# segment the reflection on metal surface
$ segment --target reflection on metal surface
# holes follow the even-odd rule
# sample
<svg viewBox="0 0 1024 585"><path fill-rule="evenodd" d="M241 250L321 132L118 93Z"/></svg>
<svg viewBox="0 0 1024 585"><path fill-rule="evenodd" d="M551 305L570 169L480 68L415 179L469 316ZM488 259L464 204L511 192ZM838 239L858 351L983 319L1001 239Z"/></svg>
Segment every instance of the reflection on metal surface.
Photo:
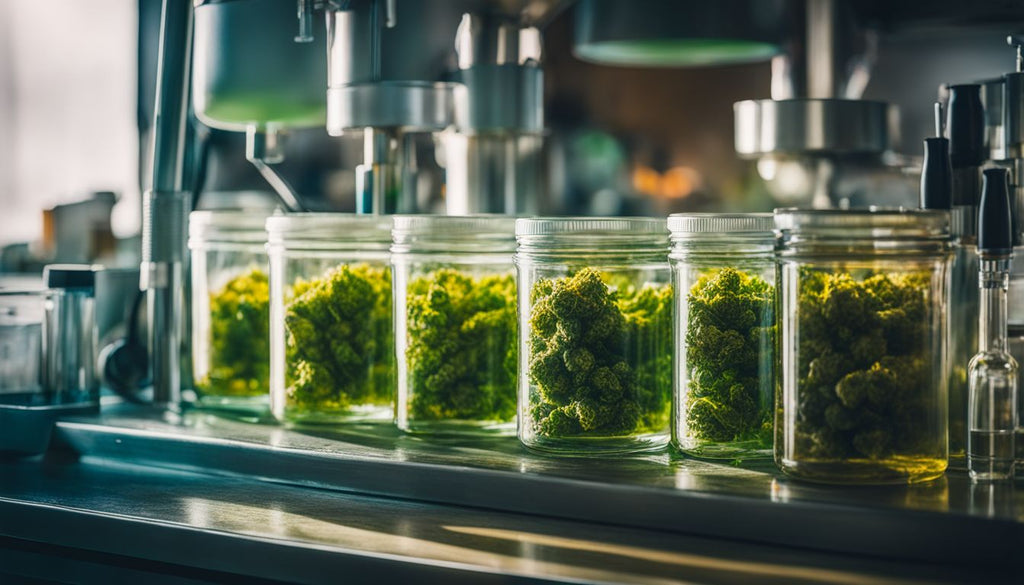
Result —
<svg viewBox="0 0 1024 585"><path fill-rule="evenodd" d="M855 489L864 499L885 499L896 494L901 495L901 501L894 499L893 503L909 509L920 510L929 510L938 512L961 511L958 507L951 506L949 482L945 476L931 482L901 487L897 489L887 487L867 486ZM835 488L831 486L819 486L809 485L788 479L775 478L770 481L770 497L773 502L786 503L797 503L816 500L815 494L826 500ZM964 484L969 482L966 477L960 476L955 483L962 489ZM1011 490L1010 498L1014 497Z"/></svg>
<svg viewBox="0 0 1024 585"><path fill-rule="evenodd" d="M741 574L776 577L789 579L788 583L801 582L870 585L921 583L925 581L879 577L862 574L853 574L821 568L780 566L775 564L711 557L700 555L613 544L534 533L482 527L448 525L443 527L453 532L482 537L525 542L546 547L561 548L634 558L644 561Z"/></svg>
<svg viewBox="0 0 1024 585"><path fill-rule="evenodd" d="M189 512L189 523L206 529L235 532L262 538L268 537L302 541L315 546L329 545L367 552L377 556L413 557L427 563L460 564L468 570L497 569L507 574L560 576L574 579L656 584L684 582L680 580L595 568L599 563L585 565L549 561L551 547L566 548L560 540L577 543L576 550L605 554L632 548L581 540L549 538L549 542L539 541L540 548L526 549L519 555L499 554L480 547L458 546L416 536L416 527L400 523L397 530L375 530L329 521L276 508L225 502L215 502L202 498L184 498L183 503ZM631 555L640 560L722 570L729 568L729 564L694 555L676 555L690 560L683 563L668 561L655 555ZM529 533L493 529L493 534L480 534L493 538L495 534L509 533L530 536ZM757 570L767 575L776 566L756 564ZM906 581L865 581L861 583L906 583ZM781 571L787 576L799 575L799 571ZM855 581L830 580L834 583L850 583ZM462 529L462 533L473 534L472 529ZM455 532L461 532L458 528L444 527ZM817 571L810 571L808 578L816 575Z"/></svg>
<svg viewBox="0 0 1024 585"><path fill-rule="evenodd" d="M974 514L991 518L1015 516L1015 506L1014 502L1015 488L1011 483L988 482L990 483L972 483L970 491L969 504L969 511Z"/></svg>

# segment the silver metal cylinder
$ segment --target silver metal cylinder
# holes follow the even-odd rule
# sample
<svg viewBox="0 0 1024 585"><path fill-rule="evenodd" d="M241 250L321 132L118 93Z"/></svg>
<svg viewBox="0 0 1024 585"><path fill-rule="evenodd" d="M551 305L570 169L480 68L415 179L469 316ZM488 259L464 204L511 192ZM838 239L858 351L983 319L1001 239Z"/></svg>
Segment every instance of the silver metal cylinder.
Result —
<svg viewBox="0 0 1024 585"><path fill-rule="evenodd" d="M150 352L155 404L174 409L179 408L183 383L191 385L189 360L184 360L189 318L184 292L187 286L187 253L186 249L187 215L190 203L185 167L186 135L191 55L192 3L178 0L165 0L163 4L155 106L152 157L152 182L144 197L142 263L140 273L140 287L147 291Z"/></svg>
<svg viewBox="0 0 1024 585"><path fill-rule="evenodd" d="M147 314L149 326L149 342L155 404L174 410L180 406L183 385L190 385L188 360L183 360L188 329L186 322L189 317L185 300L187 262L186 239L190 192L157 193L150 191L145 194L143 216L143 255L140 276L140 287L147 292Z"/></svg>
<svg viewBox="0 0 1024 585"><path fill-rule="evenodd" d="M735 147L738 155L754 157L771 153L812 154L844 154L877 153L884 151L889 146L891 120L890 109L887 103L862 100L812 99L766 100L741 101L734 104L735 121Z"/></svg>
<svg viewBox="0 0 1024 585"><path fill-rule="evenodd" d="M1015 159L1024 157L1024 73L1009 73L1004 76L1003 123L1003 132L1005 153L1007 158Z"/></svg>
<svg viewBox="0 0 1024 585"><path fill-rule="evenodd" d="M45 307L45 318L42 325L42 352L45 359L43 371L43 388L49 404L92 404L99 407L99 381L96 374L97 352L97 331L95 317L95 298L96 276L99 267L87 265L49 265L44 270L44 279L49 290Z"/></svg>
<svg viewBox="0 0 1024 585"><path fill-rule="evenodd" d="M459 124L465 117L466 106L465 87L459 83L405 82L380 82L329 88L327 92L328 107L327 122L328 133L333 136L341 135L346 131L367 128L392 128L407 131L435 131Z"/></svg>

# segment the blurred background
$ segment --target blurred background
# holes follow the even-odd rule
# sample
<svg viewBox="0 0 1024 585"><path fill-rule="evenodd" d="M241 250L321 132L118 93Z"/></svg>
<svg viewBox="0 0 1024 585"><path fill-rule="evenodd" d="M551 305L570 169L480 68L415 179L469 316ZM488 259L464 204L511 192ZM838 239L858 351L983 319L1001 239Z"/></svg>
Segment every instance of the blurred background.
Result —
<svg viewBox="0 0 1024 585"><path fill-rule="evenodd" d="M97 262L126 266L138 264L141 216L140 187L145 181L159 30L160 0L51 0L44 2L0 1L0 267L18 272L49 262ZM543 181L536 196L538 212L557 214L661 214L691 210L769 210L779 205L810 205L818 172L802 162L764 156L756 160L739 157L734 146L734 101L773 97L771 62L689 67L637 67L587 63L574 55L575 5L555 13L543 29L545 132L542 151ZM832 203L915 205L922 139L934 134L932 107L945 83L987 80L1014 69L1014 52L1005 45L1006 23L992 17L996 10L1021 11L1002 2L975 12L982 23L964 28L950 2L932 3L936 15L916 14L913 26L903 26L897 8L864 1L861 14L878 19L867 54L872 66L862 97L886 101L899 108L888 150L870 165L851 163L829 171ZM292 132L280 170L311 209L354 211L356 204L356 168L363 160L363 137L355 132L335 138L320 128ZM245 134L211 129L194 120L195 139L202 143L202 177L196 187L199 207L275 205L271 189L245 156ZM438 177L421 176L420 211L444 210L444 171L436 164Z"/></svg>

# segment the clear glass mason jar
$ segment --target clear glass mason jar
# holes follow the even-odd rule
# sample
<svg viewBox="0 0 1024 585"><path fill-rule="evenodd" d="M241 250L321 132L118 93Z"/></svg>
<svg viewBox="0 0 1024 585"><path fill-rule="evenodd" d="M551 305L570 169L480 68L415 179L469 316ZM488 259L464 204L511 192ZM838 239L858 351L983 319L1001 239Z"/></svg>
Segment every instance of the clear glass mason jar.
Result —
<svg viewBox="0 0 1024 585"><path fill-rule="evenodd" d="M520 315L519 438L526 447L547 453L578 456L635 452L662 448L668 443L672 388L673 327L671 319L673 298L668 261L668 233L664 218L537 218L518 220L516 225Z"/></svg>
<svg viewBox="0 0 1024 585"><path fill-rule="evenodd" d="M672 434L673 446L685 453L700 458L733 460L771 457L775 358L775 288L774 221L772 213L724 214L674 214L667 219L673 245L670 255L675 291L675 358L676 362Z"/></svg>
<svg viewBox="0 0 1024 585"><path fill-rule="evenodd" d="M267 413L269 390L269 289L265 223L268 213L225 210L191 212L189 219L189 247L191 251L192 305L192 355L197 407L256 416Z"/></svg>
<svg viewBox="0 0 1024 585"><path fill-rule="evenodd" d="M852 210L783 210L776 211L779 306L779 366L774 447L776 464L787 474L803 479L835 483L903 483L925 481L941 476L947 467L947 378L945 370L948 331L946 325L951 250L948 212L892 209Z"/></svg>
<svg viewBox="0 0 1024 585"><path fill-rule="evenodd" d="M267 221L271 301L271 410L276 419L291 424L313 425L376 420L390 421L393 414L394 374L394 354L391 277L389 254L391 219L385 216L325 213L297 213L271 217Z"/></svg>
<svg viewBox="0 0 1024 585"><path fill-rule="evenodd" d="M392 258L395 281L395 335L398 360L398 386L396 422L404 432L428 434L513 434L515 429L517 361L516 294L512 257L515 249L514 218L502 216L417 216L395 216L393 235Z"/></svg>

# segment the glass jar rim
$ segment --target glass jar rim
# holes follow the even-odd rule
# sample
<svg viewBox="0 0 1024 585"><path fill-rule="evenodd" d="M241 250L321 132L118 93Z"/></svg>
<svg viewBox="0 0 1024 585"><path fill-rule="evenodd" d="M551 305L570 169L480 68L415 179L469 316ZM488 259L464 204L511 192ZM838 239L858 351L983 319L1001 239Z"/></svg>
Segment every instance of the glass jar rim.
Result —
<svg viewBox="0 0 1024 585"><path fill-rule="evenodd" d="M785 208L776 209L774 213L775 228L781 232L826 233L845 232L851 237L903 237L928 239L949 238L951 218L949 211L915 209L899 207L869 207L854 209L819 209Z"/></svg>
<svg viewBox="0 0 1024 585"><path fill-rule="evenodd" d="M669 230L673 236L683 236L699 234L708 235L720 235L735 234L773 236L775 224L774 214L769 212L758 213L676 213L669 216L667 224Z"/></svg>
<svg viewBox="0 0 1024 585"><path fill-rule="evenodd" d="M305 212L299 213L278 214L267 218L265 224L269 242L273 244L289 241L321 241L333 243L355 242L390 243L392 221L391 216L348 213Z"/></svg>
<svg viewBox="0 0 1024 585"><path fill-rule="evenodd" d="M467 237L513 241L516 217L496 214L454 215L422 214L420 215L396 215L393 219L393 236L396 243L403 239L411 237L418 239L435 240L448 240L452 238Z"/></svg>
<svg viewBox="0 0 1024 585"><path fill-rule="evenodd" d="M599 236L604 235L630 235L669 236L665 219L650 217L538 217L536 218L522 218L516 221L515 232L517 237L571 235Z"/></svg>
<svg viewBox="0 0 1024 585"><path fill-rule="evenodd" d="M266 241L265 223L273 212L266 210L222 209L193 211L189 215L189 239L197 242L205 240L222 241L228 241L234 243L262 243Z"/></svg>

